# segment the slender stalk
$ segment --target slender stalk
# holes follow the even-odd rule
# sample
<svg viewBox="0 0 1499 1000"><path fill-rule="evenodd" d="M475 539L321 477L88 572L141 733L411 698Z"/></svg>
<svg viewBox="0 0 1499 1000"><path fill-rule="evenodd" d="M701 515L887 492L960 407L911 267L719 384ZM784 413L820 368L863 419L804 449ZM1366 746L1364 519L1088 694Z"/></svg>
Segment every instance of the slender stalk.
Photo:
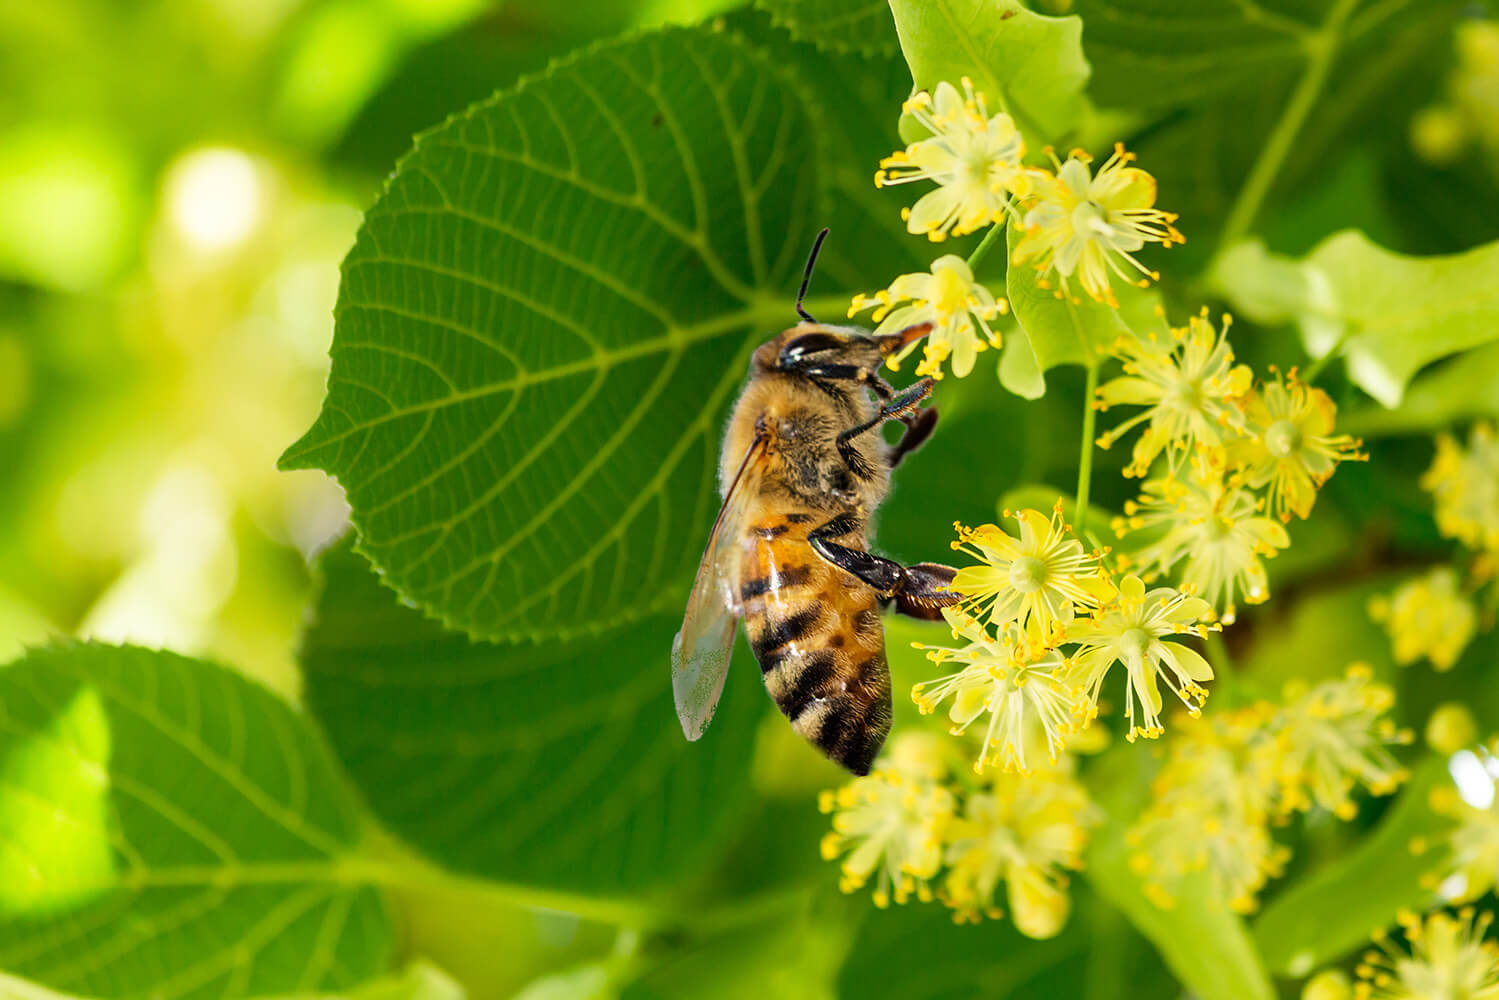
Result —
<svg viewBox="0 0 1499 1000"><path fill-rule="evenodd" d="M1353 323L1347 323L1342 334L1332 347L1321 357L1309 364L1301 376L1302 381L1309 385L1313 383L1331 361L1341 354L1353 331Z"/></svg>
<svg viewBox="0 0 1499 1000"><path fill-rule="evenodd" d="M1309 60L1306 69L1292 94L1230 210L1219 244L1219 253L1239 240L1249 231L1293 144L1321 93L1337 51L1339 39L1344 23L1358 4L1358 0L1337 0L1319 30L1303 37Z"/></svg>
<svg viewBox="0 0 1499 1000"><path fill-rule="evenodd" d="M1097 411L1094 404L1098 380L1099 364L1096 359L1087 368L1084 404L1083 426L1076 497L1075 532L1082 537L1086 527Z"/></svg>
<svg viewBox="0 0 1499 1000"><path fill-rule="evenodd" d="M979 264L992 248L995 243L1005 234L1006 225L997 223L991 225L981 242L969 256L967 260L970 270L976 272Z"/></svg>

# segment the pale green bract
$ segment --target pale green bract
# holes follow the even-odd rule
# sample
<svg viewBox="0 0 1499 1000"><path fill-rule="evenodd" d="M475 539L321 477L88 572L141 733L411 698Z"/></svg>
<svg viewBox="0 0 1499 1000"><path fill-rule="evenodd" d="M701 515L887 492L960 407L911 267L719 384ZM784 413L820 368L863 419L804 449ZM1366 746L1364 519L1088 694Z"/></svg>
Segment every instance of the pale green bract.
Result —
<svg viewBox="0 0 1499 1000"><path fill-rule="evenodd" d="M1062 142L1076 127L1084 107L1083 90L1090 72L1081 47L1082 21L1076 17L1048 17L1034 13L1016 0L890 0L903 51L917 89L931 90L942 80L957 86L964 77L971 78L975 91L984 95L990 115L1003 111L1010 114L1033 150L1048 142ZM902 122L902 135L909 141L922 136L907 131L912 122Z"/></svg>
<svg viewBox="0 0 1499 1000"><path fill-rule="evenodd" d="M1491 244L1458 254L1424 257L1401 255L1379 247L1358 231L1347 231L1330 236L1299 262L1268 253L1260 242L1252 241L1232 247L1216 264L1212 276L1240 312L1260 323L1296 321L1309 353L1318 358L1339 347L1347 362L1349 378L1387 407L1399 405L1409 380L1427 363L1499 339L1499 288L1492 278L1499 273L1499 244Z"/></svg>

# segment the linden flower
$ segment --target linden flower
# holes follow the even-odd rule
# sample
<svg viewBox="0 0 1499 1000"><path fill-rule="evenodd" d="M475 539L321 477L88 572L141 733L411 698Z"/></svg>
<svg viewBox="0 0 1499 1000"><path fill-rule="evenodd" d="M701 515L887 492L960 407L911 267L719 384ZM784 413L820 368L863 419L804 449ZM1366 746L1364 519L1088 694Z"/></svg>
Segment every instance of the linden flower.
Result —
<svg viewBox="0 0 1499 1000"><path fill-rule="evenodd" d="M1269 831L1266 788L1244 764L1245 748L1227 732L1197 721L1183 735L1174 739L1171 755L1154 782L1153 802L1129 831L1125 839L1133 851L1129 861L1133 871L1142 878L1147 895L1162 909L1173 908L1180 883L1194 872L1205 872L1215 881L1234 909L1247 914L1256 907L1256 896L1267 880L1280 874L1290 852L1274 843Z"/></svg>
<svg viewBox="0 0 1499 1000"><path fill-rule="evenodd" d="M1247 435L1234 451L1243 465L1247 484L1256 489L1266 488L1270 512L1288 522L1293 514L1304 519L1310 514L1318 491L1342 460L1366 460L1357 450L1361 442L1348 435L1332 435L1337 408L1326 393L1297 380L1294 370L1282 381L1278 379L1250 392L1244 404L1247 421Z"/></svg>
<svg viewBox="0 0 1499 1000"><path fill-rule="evenodd" d="M934 97L924 92L909 99L902 108L933 134L882 160L875 176L876 187L930 179L940 185L903 212L909 233L926 235L934 242L974 232L1004 217L1009 209L1009 187L1021 178L1020 162L1024 154L1024 143L1009 114L988 115L983 96L974 92L970 79L962 79L963 94L946 81L937 84Z"/></svg>
<svg viewBox="0 0 1499 1000"><path fill-rule="evenodd" d="M1174 477L1146 482L1139 500L1125 503L1125 517L1114 520L1114 531L1121 536L1156 527L1165 531L1158 539L1130 555L1121 557L1121 564L1144 566L1146 578L1154 581L1185 560L1181 575L1183 587L1205 598L1225 623L1234 622L1239 598L1250 604L1263 603L1269 596L1267 576L1263 562L1291 543L1283 524L1262 514L1253 493L1225 482L1224 468L1201 453L1185 482Z"/></svg>
<svg viewBox="0 0 1499 1000"><path fill-rule="evenodd" d="M1499 552L1499 441L1489 423L1479 423L1472 428L1468 449L1464 450L1449 434L1437 437L1437 454L1431 467L1421 479L1421 486L1434 494L1435 520L1443 535L1459 539L1471 549Z"/></svg>
<svg viewBox="0 0 1499 1000"><path fill-rule="evenodd" d="M1435 670L1446 671L1456 663L1477 631L1478 613L1473 602L1461 592L1457 574L1449 567L1438 567L1425 575L1403 582L1389 597L1376 597L1370 601L1368 610L1372 619L1383 624L1392 641L1395 661L1403 666L1427 657Z"/></svg>
<svg viewBox="0 0 1499 1000"><path fill-rule="evenodd" d="M942 378L941 363L951 356L953 374L961 379L972 371L977 354L991 346L1001 347L1001 337L990 325L990 321L1008 312L1008 302L994 297L983 285L976 282L966 261L955 255L946 255L935 260L930 272L899 275L890 286L871 297L856 294L848 312L850 318L863 309L874 307L873 319L878 323L875 334L889 333L924 323L933 324L925 340L925 355L916 373ZM886 361L892 371L916 347L914 342Z"/></svg>
<svg viewBox="0 0 1499 1000"><path fill-rule="evenodd" d="M906 901L913 893L925 902L931 898L929 882L941 866L941 829L955 809L953 795L939 784L912 778L889 768L880 768L868 776L857 778L836 791L823 792L818 801L821 812L833 814L833 829L821 841L821 855L828 861L846 852L839 886L845 892L853 892L875 877L873 899L878 908Z"/></svg>
<svg viewBox="0 0 1499 1000"><path fill-rule="evenodd" d="M1411 743L1412 733L1398 728L1387 716L1395 701L1391 687L1372 681L1372 672L1365 664L1350 665L1344 679L1324 682L1308 689L1299 684L1287 685L1286 704L1277 721L1272 752L1281 814L1307 810L1314 804L1331 812L1342 820L1352 819L1357 811L1350 793L1360 784L1376 795L1390 795L1408 776L1386 747Z"/></svg>
<svg viewBox="0 0 1499 1000"><path fill-rule="evenodd" d="M1234 365L1234 356L1226 335L1233 319L1225 313L1221 331L1215 330L1205 311L1190 319L1187 327L1170 329L1170 343L1163 343L1153 332L1143 340L1128 335L1117 339L1111 353L1124 361L1125 375L1099 386L1097 406L1102 411L1113 405L1135 405L1149 408L1100 436L1097 443L1105 449L1138 424L1148 420L1149 425L1136 444L1124 475L1143 477L1164 448L1179 456L1192 444L1218 445L1225 441L1225 429L1243 422L1235 402L1250 390L1253 375L1247 365Z"/></svg>
<svg viewBox="0 0 1499 1000"><path fill-rule="evenodd" d="M1374 939L1380 950L1366 952L1355 971L1360 980L1355 987L1357 1000L1496 1000L1499 996L1499 944L1484 938L1493 918L1489 912L1477 917L1472 909L1465 909L1455 916L1445 912L1432 913L1423 920L1411 912L1402 912L1398 918L1409 944L1409 951L1394 946L1381 931Z"/></svg>
<svg viewBox="0 0 1499 1000"><path fill-rule="evenodd" d="M1428 880L1433 888L1454 882L1461 887L1454 894L1458 900L1473 899L1483 895L1499 883L1499 795L1489 794L1485 805L1469 803L1452 784L1442 784L1430 791L1429 804L1433 812L1452 821L1455 825L1446 836L1451 855L1444 870L1436 873ZM1480 780L1486 774L1491 777L1495 772L1493 756L1480 747L1477 758L1481 763L1476 769ZM1499 782L1485 786L1480 783L1477 791L1499 792ZM1420 852L1426 845L1421 843L1413 846Z"/></svg>
<svg viewBox="0 0 1499 1000"><path fill-rule="evenodd" d="M1132 742L1138 734L1152 739L1163 732L1159 716L1163 703L1159 685L1162 679L1193 716L1198 713L1207 693L1198 683L1212 679L1213 671L1202 655L1179 643L1162 641L1165 636L1182 634L1204 636L1209 628L1196 624L1212 612L1207 602L1167 587L1147 591L1139 576L1127 576L1120 585L1118 600L1075 624L1067 639L1080 645L1074 659L1085 691L1089 717L1095 712L1102 681L1116 661L1126 669L1128 737Z"/></svg>
<svg viewBox="0 0 1499 1000"><path fill-rule="evenodd" d="M964 610L1005 633L1013 628L1016 638L1041 647L1055 645L1079 608L1092 609L1113 596L1114 590L1097 552L1088 553L1063 520L1059 502L1049 518L1034 509L1003 513L1019 525L1018 539L991 523L970 529L957 524L959 539L951 547L981 560L981 565L960 568L950 587L965 596Z"/></svg>
<svg viewBox="0 0 1499 1000"><path fill-rule="evenodd" d="M964 733L979 716L989 715L975 769L980 774L987 764L997 763L1002 769L1028 773L1026 750L1030 727L1039 726L1044 735L1045 750L1055 764L1078 714L1077 689L1065 678L1066 664L1060 653L1051 650L1033 662L1027 662L1015 646L995 641L980 623L956 609L943 610L957 637L967 639L967 645L957 648L919 646L934 663L956 662L963 665L958 672L913 686L912 697L924 715L934 712L941 702L952 696L949 712L954 734Z"/></svg>
<svg viewBox="0 0 1499 1000"><path fill-rule="evenodd" d="M1093 176L1089 170L1090 156L1075 149L1053 175L1040 171L1031 172L1031 189L1023 222L1025 234L1013 251L1012 262L1017 265L1032 261L1044 277L1055 271L1060 285L1059 295L1067 295L1069 279L1076 275L1085 292L1095 299L1118 307L1110 285L1110 271L1127 282L1145 284L1121 267L1121 259L1145 277L1158 278L1132 255L1149 242L1158 242L1167 247L1184 242L1184 238L1172 225L1177 216L1154 208L1156 182L1148 172L1126 165L1135 158L1117 143L1114 152Z"/></svg>
<svg viewBox="0 0 1499 1000"><path fill-rule="evenodd" d="M1067 870L1080 870L1089 838L1088 827L1098 816L1081 785L1068 774L1048 772L1029 777L998 773L989 789L969 796L963 815L954 821L946 859L950 867L938 895L955 911L954 920L978 920L981 914L995 919L1001 915L994 901L1001 880L1005 883L1010 912L1019 932L1036 939L1055 936L1066 922L1071 903L1066 891Z"/></svg>

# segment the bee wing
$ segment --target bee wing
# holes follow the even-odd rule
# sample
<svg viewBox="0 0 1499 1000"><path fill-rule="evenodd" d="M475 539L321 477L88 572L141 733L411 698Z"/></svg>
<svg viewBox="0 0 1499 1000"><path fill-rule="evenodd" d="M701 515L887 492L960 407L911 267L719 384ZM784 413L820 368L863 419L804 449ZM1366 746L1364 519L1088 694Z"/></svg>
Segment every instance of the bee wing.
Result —
<svg viewBox="0 0 1499 1000"><path fill-rule="evenodd" d="M699 740L713 716L723 688L741 612L737 590L744 517L757 491L760 459L765 455L765 435L755 436L729 488L715 522L691 592L682 627L674 639L671 656L673 689L678 717L688 741Z"/></svg>

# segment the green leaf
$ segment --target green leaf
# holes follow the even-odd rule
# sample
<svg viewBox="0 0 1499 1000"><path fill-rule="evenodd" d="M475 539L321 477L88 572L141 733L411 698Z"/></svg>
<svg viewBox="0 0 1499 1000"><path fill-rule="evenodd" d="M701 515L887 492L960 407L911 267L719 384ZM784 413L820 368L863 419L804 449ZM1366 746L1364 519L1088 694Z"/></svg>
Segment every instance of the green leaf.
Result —
<svg viewBox="0 0 1499 1000"><path fill-rule="evenodd" d="M934 255L929 241L908 233L899 211L912 200L910 189L875 188L873 178L878 162L901 144L890 123L909 94L912 80L904 61L897 53L860 55L829 50L794 40L784 29L775 27L764 10L746 9L725 18L727 28L758 47L795 76L806 99L805 111L815 119L818 136L804 137L803 148L809 152L820 147L819 177L830 192L823 221L830 229L811 284L811 293L829 298L828 315L815 311L818 319L838 321L853 292L871 292L890 283L899 274L927 270ZM962 252L962 241L954 241L953 252ZM827 296L828 287L839 291Z"/></svg>
<svg viewBox="0 0 1499 1000"><path fill-rule="evenodd" d="M1200 3L1164 3L1159 0L1078 0L1077 8L1085 23L1084 50L1094 72L1089 94L1098 104L1141 111L1153 116L1129 142L1143 166L1157 177L1162 207L1179 213L1186 237L1185 258L1205 263L1225 222L1242 233L1266 205L1279 209L1346 155L1351 136L1404 144L1409 102L1420 100L1411 83L1438 62L1451 43L1451 28L1463 6L1462 0L1372 2L1368 0L1206 0Z"/></svg>
<svg viewBox="0 0 1499 1000"><path fill-rule="evenodd" d="M1473 419L1499 417L1499 342L1476 348L1418 375L1409 386L1398 408L1390 409L1378 406L1366 406L1339 417L1338 430L1364 437L1404 433L1433 433L1455 422Z"/></svg>
<svg viewBox="0 0 1499 1000"><path fill-rule="evenodd" d="M334 749L384 825L442 865L517 888L597 898L640 893L700 868L745 806L755 722L766 704L758 673L745 654L737 657L718 716L702 741L688 744L674 715L667 656L679 619L657 616L599 639L501 645L470 642L403 606L346 542L325 553L321 566L324 583L314 624L303 639L306 701L328 732ZM567 899L552 899L548 905L566 908Z"/></svg>
<svg viewBox="0 0 1499 1000"><path fill-rule="evenodd" d="M1441 867L1447 848L1439 835L1449 824L1427 805L1431 789L1448 780L1444 761L1429 757L1416 771L1376 830L1354 848L1323 868L1293 883L1268 906L1254 923L1254 939L1270 968L1278 974L1300 977L1368 942L1374 932L1393 925L1399 910L1425 911L1435 900L1434 889L1423 885L1423 877ZM1424 839L1431 848L1417 855L1410 848L1416 838Z"/></svg>
<svg viewBox="0 0 1499 1000"><path fill-rule="evenodd" d="M1159 0L1077 0L1076 8L1087 28L1082 43L1093 72L1090 92L1101 106L1158 109L1204 103L1263 85L1265 78L1294 72L1305 63L1305 41L1316 25L1277 8L1288 6L1275 0L1263 3L1240 0L1195 0L1191 3L1163 3Z"/></svg>
<svg viewBox="0 0 1499 1000"><path fill-rule="evenodd" d="M850 52L881 56L894 55L897 50L897 40L889 3L885 0L756 0L756 5L769 12L776 23L787 29L792 37L837 52Z"/></svg>
<svg viewBox="0 0 1499 1000"><path fill-rule="evenodd" d="M1016 0L891 0L901 46L917 88L929 90L944 80L956 86L965 75L984 96L991 112L1009 112L1033 149L1059 141L1076 127L1085 105L1081 94L1090 74L1081 45L1082 22L1077 16L1049 17L1033 13Z"/></svg>
<svg viewBox="0 0 1499 1000"><path fill-rule="evenodd" d="M819 156L805 148L816 131L799 97L764 56L726 34L674 29L594 48L420 136L367 216L343 269L327 400L315 425L282 458L283 468L321 467L341 480L361 544L398 591L444 621L480 637L506 640L582 635L677 606L718 501L715 488L721 414L743 377L749 347L792 318L790 303L817 219Z"/></svg>
<svg viewBox="0 0 1499 1000"><path fill-rule="evenodd" d="M1162 909L1145 896L1140 880L1129 868L1126 831L1148 794L1148 780L1141 768L1143 747L1121 743L1098 759L1088 774L1090 791L1109 816L1094 832L1084 872L1097 893L1123 913L1133 926L1154 945L1168 966L1189 990L1204 1000L1272 1000L1276 994L1243 920L1231 909L1222 894L1205 875L1188 879L1174 894L1176 903L1172 909Z"/></svg>
<svg viewBox="0 0 1499 1000"><path fill-rule="evenodd" d="M1325 240L1301 263L1272 255L1254 243L1235 248L1213 268L1216 282L1240 309L1264 322L1296 319L1310 354L1320 358L1342 341L1350 378L1386 407L1400 404L1406 385L1419 369L1432 361L1499 339L1499 285L1492 278L1499 270L1499 242L1454 255L1410 257L1381 248L1357 231L1344 231Z"/></svg>
<svg viewBox="0 0 1499 1000"><path fill-rule="evenodd" d="M1055 287L1042 287L1038 270L1024 265L1008 268L1007 295L1012 313L1026 335L1037 366L1042 373L1060 364L1076 364L1089 368L1100 363L1102 352L1120 336L1130 332L1119 310L1085 296L1061 294ZM1009 253L1013 252L1023 233L1018 226L1010 225L1008 233Z"/></svg>
<svg viewBox="0 0 1499 1000"><path fill-rule="evenodd" d="M327 750L303 718L267 691L232 672L203 662L138 648L66 644L37 650L0 671L0 901L0 968L57 990L106 997L179 997L257 996L349 990L385 972L394 946L383 899L366 882L353 856L360 839L360 815Z"/></svg>

